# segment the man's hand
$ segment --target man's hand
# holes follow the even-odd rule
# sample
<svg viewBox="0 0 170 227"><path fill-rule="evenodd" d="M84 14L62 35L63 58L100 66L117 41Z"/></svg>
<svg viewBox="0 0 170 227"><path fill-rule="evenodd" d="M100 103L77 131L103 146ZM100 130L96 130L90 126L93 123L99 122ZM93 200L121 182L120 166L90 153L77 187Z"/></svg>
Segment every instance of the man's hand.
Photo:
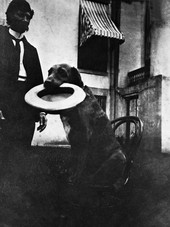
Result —
<svg viewBox="0 0 170 227"><path fill-rule="evenodd" d="M2 110L0 110L0 120L5 120L5 118L4 118Z"/></svg>
<svg viewBox="0 0 170 227"><path fill-rule="evenodd" d="M0 110L0 132L2 130L6 121L6 119L4 118L2 110Z"/></svg>
<svg viewBox="0 0 170 227"><path fill-rule="evenodd" d="M46 114L45 112L40 112L39 127L38 125L37 131L41 132L45 129L47 125L47 121Z"/></svg>

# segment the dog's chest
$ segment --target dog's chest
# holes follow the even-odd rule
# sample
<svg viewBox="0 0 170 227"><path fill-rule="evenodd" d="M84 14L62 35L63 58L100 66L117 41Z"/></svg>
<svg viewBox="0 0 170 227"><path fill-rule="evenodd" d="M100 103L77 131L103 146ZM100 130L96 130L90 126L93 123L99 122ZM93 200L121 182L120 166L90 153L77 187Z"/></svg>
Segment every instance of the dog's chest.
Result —
<svg viewBox="0 0 170 227"><path fill-rule="evenodd" d="M70 127L69 120L70 118L67 116L60 116L61 120L63 124L64 129L66 134L67 139L69 142L69 136L71 129L71 125Z"/></svg>
<svg viewBox="0 0 170 227"><path fill-rule="evenodd" d="M83 147L85 142L84 143L85 139L87 143L87 130L86 126L83 121L82 118L81 114L79 112L79 108L75 108L74 110L68 111L70 112L64 115L60 115L61 121L62 121L64 130L65 130L66 136L69 142L72 147Z"/></svg>

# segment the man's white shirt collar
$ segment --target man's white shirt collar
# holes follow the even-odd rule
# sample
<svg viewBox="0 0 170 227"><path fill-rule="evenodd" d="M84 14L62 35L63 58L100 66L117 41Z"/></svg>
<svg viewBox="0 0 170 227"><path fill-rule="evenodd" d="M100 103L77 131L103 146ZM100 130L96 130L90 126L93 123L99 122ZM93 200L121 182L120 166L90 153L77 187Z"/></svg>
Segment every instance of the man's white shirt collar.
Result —
<svg viewBox="0 0 170 227"><path fill-rule="evenodd" d="M17 39L22 39L24 37L24 33L21 34L15 31L10 28L9 29L9 33Z"/></svg>

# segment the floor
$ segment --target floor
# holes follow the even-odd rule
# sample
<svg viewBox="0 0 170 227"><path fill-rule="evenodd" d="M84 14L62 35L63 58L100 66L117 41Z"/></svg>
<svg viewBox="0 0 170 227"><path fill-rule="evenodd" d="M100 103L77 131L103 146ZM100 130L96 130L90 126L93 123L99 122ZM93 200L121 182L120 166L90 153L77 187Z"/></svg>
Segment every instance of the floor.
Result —
<svg viewBox="0 0 170 227"><path fill-rule="evenodd" d="M68 149L63 149L65 150L49 148L36 147L32 150L15 148L7 149L3 149L0 154L0 227L77 227L75 226L103 227L170 227L170 156L156 153L149 151L144 151L140 150L136 158L129 183L127 186L123 204L119 213L107 212L103 212L96 217L94 212L92 215L95 220L90 226L90 216L83 212L77 209L75 217L80 217L82 214L82 219L79 219L79 225L75 224L74 220L70 219L61 212L62 208L59 202L62 195L62 191L61 186L67 176L67 167L70 155Z"/></svg>

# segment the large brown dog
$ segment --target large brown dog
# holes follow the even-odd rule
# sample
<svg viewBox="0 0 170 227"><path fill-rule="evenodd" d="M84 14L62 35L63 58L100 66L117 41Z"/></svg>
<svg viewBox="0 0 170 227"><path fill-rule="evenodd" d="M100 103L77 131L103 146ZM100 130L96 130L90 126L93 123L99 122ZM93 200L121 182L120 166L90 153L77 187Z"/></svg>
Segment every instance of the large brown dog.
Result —
<svg viewBox="0 0 170 227"><path fill-rule="evenodd" d="M77 69L66 64L53 65L55 66L50 68L48 77L44 84L46 89L57 89L61 84L66 83L64 82L74 84L80 87L85 91L86 95L85 100L74 108L60 115L66 133L71 146L73 157L72 166L74 170L73 171L72 180L77 181L87 181L91 183L100 184L106 184L110 183L112 184L116 182L121 178L122 174L126 161L125 155L122 152L120 146L116 140L113 133L110 121L98 103L96 99L89 88L83 85L79 71Z"/></svg>

